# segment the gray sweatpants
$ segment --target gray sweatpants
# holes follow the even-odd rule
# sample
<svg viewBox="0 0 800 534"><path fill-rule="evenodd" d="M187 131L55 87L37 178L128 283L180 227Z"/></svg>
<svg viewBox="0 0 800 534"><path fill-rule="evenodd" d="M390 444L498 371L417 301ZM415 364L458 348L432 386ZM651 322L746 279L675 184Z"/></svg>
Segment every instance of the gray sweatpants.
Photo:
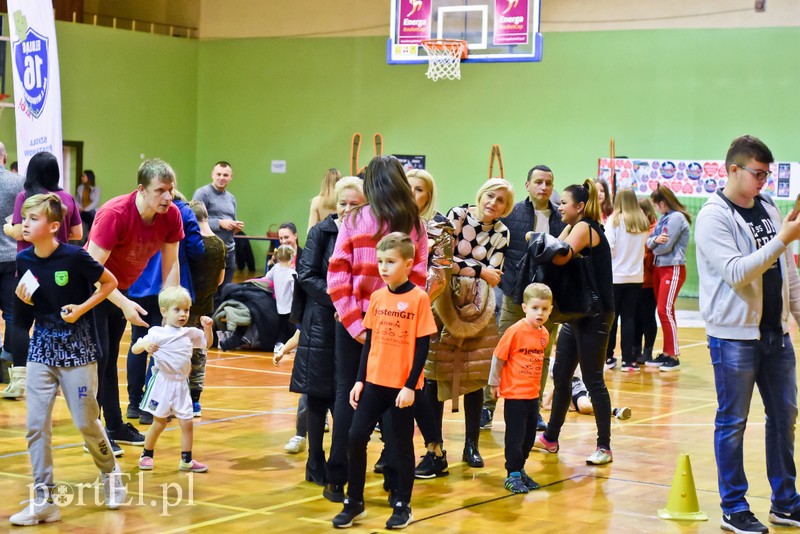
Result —
<svg viewBox="0 0 800 534"><path fill-rule="evenodd" d="M95 464L102 473L110 473L116 464L106 433L99 419L99 408L96 397L98 376L96 363L75 367L54 367L34 362L28 362L26 381L27 419L27 439L35 485L54 486L52 446L52 413L59 385L68 406L74 423L81 433Z"/></svg>

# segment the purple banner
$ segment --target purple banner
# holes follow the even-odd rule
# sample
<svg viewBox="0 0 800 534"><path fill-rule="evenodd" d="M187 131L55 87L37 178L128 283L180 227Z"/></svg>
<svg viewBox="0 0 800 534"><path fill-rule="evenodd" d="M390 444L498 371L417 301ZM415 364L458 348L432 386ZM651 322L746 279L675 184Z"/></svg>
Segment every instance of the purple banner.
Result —
<svg viewBox="0 0 800 534"><path fill-rule="evenodd" d="M430 39L431 33L431 4L432 0L404 0L398 3L398 44L419 44L424 40Z"/></svg>
<svg viewBox="0 0 800 534"><path fill-rule="evenodd" d="M494 28L493 41L493 45L508 45L527 44L529 40L528 28L530 11L529 0L495 0Z"/></svg>

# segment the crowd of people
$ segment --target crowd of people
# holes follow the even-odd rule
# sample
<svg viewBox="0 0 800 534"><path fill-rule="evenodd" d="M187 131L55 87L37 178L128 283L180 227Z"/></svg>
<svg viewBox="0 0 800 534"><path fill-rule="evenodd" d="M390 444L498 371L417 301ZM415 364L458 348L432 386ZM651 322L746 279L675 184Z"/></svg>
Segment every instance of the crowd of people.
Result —
<svg viewBox="0 0 800 534"><path fill-rule="evenodd" d="M480 430L491 427L498 399L504 398L506 490L524 494L540 486L524 469L531 450L555 454L569 408L594 415L598 438L585 463L598 467L612 462L611 418L629 419L630 408L612 408L604 373L616 367L629 374L649 365L665 372L681 369L674 303L685 280L691 216L669 188L661 184L645 199L628 189L612 191L605 182L588 179L554 195L554 172L546 165L534 165L524 181L525 198L504 178L489 178L475 193L474 202L437 212L437 184L429 171L405 168L393 156L376 156L358 177L329 169L311 206L306 247L299 247L295 224L282 224L264 276L244 283L263 290L257 298L275 301L274 364L296 350L289 389L300 394L296 434L285 449L293 454L309 447L304 480L320 485L325 499L343 505L332 526L346 528L363 518L367 442L379 426L384 448L375 470L383 474L391 512L386 528L402 528L414 521L411 506L414 481L449 475L442 424L446 400L455 412L464 403L463 463L481 469ZM0 304L7 327L2 351L13 359L11 396L27 397L28 441L38 498L10 520L20 526L58 520L61 514L48 495L53 483L50 410L59 384L91 456L103 475L107 506L117 508L124 499L124 486L115 482L120 444L143 446L139 470L154 469L154 446L170 415L178 418L183 432L179 469L200 473L210 468L192 458L192 418L200 416L206 351L216 341L222 350L241 345L249 331L239 325L231 336L213 333L211 316L231 293L235 234L243 229L229 185L234 175L230 162L217 161L207 183L187 202L177 190L175 173L163 160L147 160L139 167L137 190L100 204L94 174L87 170L74 198L59 189L56 159L45 152L32 157L25 179L1 170L0 208L10 216L0 254ZM726 160L729 179L723 191L711 196L697 218L697 250L701 297L719 402L714 439L723 512L722 527L735 532L768 532L748 509L741 447L753 385L759 385L767 412L768 476L773 488L772 524L800 526L800 499L794 487L793 433L797 410L794 354L786 323L790 311L800 319L800 282L787 245L800 238L800 221L794 211L782 220L770 197L759 194L774 158L762 141L746 135L731 143ZM555 270L588 256L597 291L597 311L553 322L554 292L521 267L536 239L549 241L556 252L547 260ZM132 327L126 418L151 426L145 436L122 416L116 368L121 338L129 321ZM425 455L415 466L414 424L424 439ZM553 379L547 422L541 413L549 372ZM663 332L663 350L654 355L657 316ZM88 387L80 402L66 385L80 382ZM331 447L326 456L322 439L332 415ZM83 237L83 223L90 224L84 249L68 244Z"/></svg>

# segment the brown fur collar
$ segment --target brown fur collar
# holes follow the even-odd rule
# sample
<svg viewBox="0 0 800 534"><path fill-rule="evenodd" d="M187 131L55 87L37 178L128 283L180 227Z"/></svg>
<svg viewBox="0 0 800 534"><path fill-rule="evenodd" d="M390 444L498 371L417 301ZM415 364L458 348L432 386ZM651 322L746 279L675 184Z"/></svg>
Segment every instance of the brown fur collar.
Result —
<svg viewBox="0 0 800 534"><path fill-rule="evenodd" d="M477 336L486 326L490 321L495 320L494 313L496 304L493 290L484 280L471 277L453 276L448 291L445 291L433 304L433 309L444 325L449 334L454 337L463 339Z"/></svg>

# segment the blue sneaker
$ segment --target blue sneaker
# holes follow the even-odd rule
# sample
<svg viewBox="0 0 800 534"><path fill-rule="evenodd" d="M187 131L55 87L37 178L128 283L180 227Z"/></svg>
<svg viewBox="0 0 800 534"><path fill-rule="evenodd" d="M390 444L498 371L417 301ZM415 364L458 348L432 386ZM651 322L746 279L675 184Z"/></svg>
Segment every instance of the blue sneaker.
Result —
<svg viewBox="0 0 800 534"><path fill-rule="evenodd" d="M529 492L529 488L525 484L521 477L519 471L511 474L505 479L504 486L509 492L516 494L521 494Z"/></svg>
<svg viewBox="0 0 800 534"><path fill-rule="evenodd" d="M198 402L193 402L193 417L201 417L202 414L201 409L201 404Z"/></svg>

